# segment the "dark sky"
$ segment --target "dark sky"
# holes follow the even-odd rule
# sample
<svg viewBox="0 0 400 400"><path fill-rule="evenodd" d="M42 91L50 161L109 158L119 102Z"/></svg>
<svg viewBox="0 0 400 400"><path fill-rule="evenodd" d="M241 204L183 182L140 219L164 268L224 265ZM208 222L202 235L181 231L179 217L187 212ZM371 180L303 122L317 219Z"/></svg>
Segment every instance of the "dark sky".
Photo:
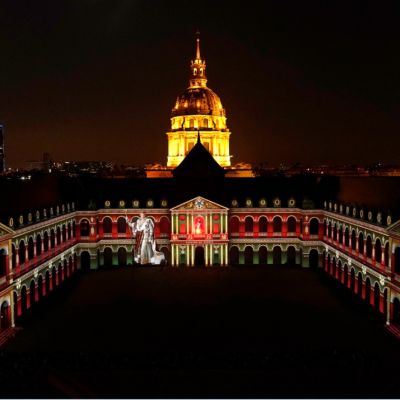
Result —
<svg viewBox="0 0 400 400"><path fill-rule="evenodd" d="M170 111L176 98L188 85L189 60L194 56L194 33L198 27L201 32L202 54L207 62L208 84L221 98L227 112L233 161L264 162L274 165L299 161L306 164L343 163L400 162L400 73L400 14L394 3L379 1L282 1L264 2L206 1L60 0L40 1L0 0L0 119L6 126L6 147L8 164L15 167L30 159L40 159L44 151L49 152L55 160L105 160L135 164L150 162L166 163L167 149L166 132L169 126Z"/></svg>

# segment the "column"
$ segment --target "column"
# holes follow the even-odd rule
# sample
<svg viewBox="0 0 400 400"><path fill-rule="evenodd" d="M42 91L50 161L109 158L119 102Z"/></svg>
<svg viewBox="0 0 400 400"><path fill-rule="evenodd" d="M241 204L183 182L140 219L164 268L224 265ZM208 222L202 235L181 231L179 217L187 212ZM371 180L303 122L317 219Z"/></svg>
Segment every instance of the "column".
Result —
<svg viewBox="0 0 400 400"><path fill-rule="evenodd" d="M208 263L208 250L209 252L208 247L209 245L206 244L207 245L204 245L205 262L205 266L206 266L210 265Z"/></svg>
<svg viewBox="0 0 400 400"><path fill-rule="evenodd" d="M33 242L33 255L35 259L37 255L36 241L35 239Z"/></svg>
<svg viewBox="0 0 400 400"><path fill-rule="evenodd" d="M301 266L304 268L308 268L309 266L309 254L304 252L303 253L302 262Z"/></svg>
<svg viewBox="0 0 400 400"><path fill-rule="evenodd" d="M190 260L189 247L187 244L185 248L186 254L186 265L189 266L190 266Z"/></svg>
<svg viewBox="0 0 400 400"><path fill-rule="evenodd" d="M60 285L59 284L59 278L58 269L52 272L55 273L56 279L55 278L56 282L56 286Z"/></svg>
<svg viewBox="0 0 400 400"><path fill-rule="evenodd" d="M191 245L191 265L194 266L195 250L195 246L193 245Z"/></svg>
<svg viewBox="0 0 400 400"><path fill-rule="evenodd" d="M208 216L206 213L205 218L205 232L206 234L209 233L208 220Z"/></svg>
<svg viewBox="0 0 400 400"><path fill-rule="evenodd" d="M209 245L210 253L210 266L213 266L213 256L214 254L213 245Z"/></svg>
<svg viewBox="0 0 400 400"><path fill-rule="evenodd" d="M254 250L253 255L253 264L258 265L259 263L259 248L256 253Z"/></svg>
<svg viewBox="0 0 400 400"><path fill-rule="evenodd" d="M27 289L26 294L26 303L27 309L30 309L31 305L30 298L30 291L31 290Z"/></svg>
<svg viewBox="0 0 400 400"><path fill-rule="evenodd" d="M173 268L175 265L175 246L173 243L171 246L171 264Z"/></svg>
<svg viewBox="0 0 400 400"><path fill-rule="evenodd" d="M225 266L229 265L228 254L228 244L224 244L225 258L225 264L224 264Z"/></svg>

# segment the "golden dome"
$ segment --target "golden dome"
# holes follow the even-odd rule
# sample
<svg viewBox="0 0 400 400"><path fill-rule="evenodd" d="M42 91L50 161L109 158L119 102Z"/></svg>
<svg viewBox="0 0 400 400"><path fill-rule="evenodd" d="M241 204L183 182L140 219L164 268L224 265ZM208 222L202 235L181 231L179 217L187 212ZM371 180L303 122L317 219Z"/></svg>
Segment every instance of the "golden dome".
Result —
<svg viewBox="0 0 400 400"><path fill-rule="evenodd" d="M175 106L172 110L172 117L198 114L202 115L225 116L225 112L220 99L216 93L215 93L209 88L205 86L199 87L189 87L177 98Z"/></svg>

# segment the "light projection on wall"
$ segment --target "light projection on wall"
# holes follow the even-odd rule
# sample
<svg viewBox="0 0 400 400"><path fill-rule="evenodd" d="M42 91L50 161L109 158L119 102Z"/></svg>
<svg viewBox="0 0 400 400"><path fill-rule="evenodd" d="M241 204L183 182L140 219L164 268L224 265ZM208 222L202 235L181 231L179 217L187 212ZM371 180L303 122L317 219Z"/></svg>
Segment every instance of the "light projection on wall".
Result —
<svg viewBox="0 0 400 400"><path fill-rule="evenodd" d="M204 229L204 218L201 216L196 216L194 220L194 227L193 231L195 235L204 235L205 230Z"/></svg>

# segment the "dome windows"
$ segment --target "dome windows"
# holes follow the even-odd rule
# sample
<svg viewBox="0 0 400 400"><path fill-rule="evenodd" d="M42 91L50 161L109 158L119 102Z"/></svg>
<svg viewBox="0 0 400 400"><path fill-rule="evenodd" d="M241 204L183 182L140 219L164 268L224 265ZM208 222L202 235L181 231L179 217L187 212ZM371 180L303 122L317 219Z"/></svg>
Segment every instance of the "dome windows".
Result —
<svg viewBox="0 0 400 400"><path fill-rule="evenodd" d="M197 68L193 68L193 75L196 76L197 74Z"/></svg>

